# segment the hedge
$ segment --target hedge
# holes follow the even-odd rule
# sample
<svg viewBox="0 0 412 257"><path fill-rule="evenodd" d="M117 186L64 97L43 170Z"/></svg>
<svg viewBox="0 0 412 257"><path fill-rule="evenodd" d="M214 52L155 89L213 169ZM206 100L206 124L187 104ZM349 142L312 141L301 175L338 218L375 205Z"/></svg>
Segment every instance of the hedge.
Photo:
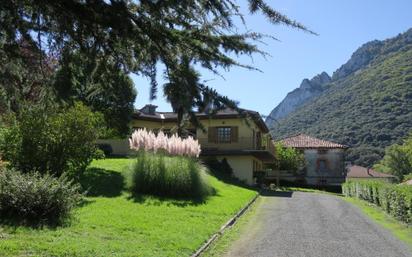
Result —
<svg viewBox="0 0 412 257"><path fill-rule="evenodd" d="M342 185L342 190L344 195L350 197L355 197L372 203L382 208L386 212L397 219L408 224L412 224L412 186L392 184L380 181L362 180L364 181L348 181Z"/></svg>

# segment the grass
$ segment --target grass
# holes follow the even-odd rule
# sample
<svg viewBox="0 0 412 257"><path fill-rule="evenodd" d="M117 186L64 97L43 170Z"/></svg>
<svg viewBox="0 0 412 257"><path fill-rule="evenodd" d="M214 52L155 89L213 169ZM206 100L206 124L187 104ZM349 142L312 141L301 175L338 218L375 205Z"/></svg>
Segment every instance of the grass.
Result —
<svg viewBox="0 0 412 257"><path fill-rule="evenodd" d="M351 203L361 209L364 214L382 226L390 231L399 239L404 242L412 249L412 227L402 223L398 221L384 212L384 211L377 207L365 201L360 200L355 198L347 197L343 197L343 199L350 203Z"/></svg>
<svg viewBox="0 0 412 257"><path fill-rule="evenodd" d="M224 233L224 234L211 244L207 249L202 255L202 257L217 257L225 255L236 240L238 240L243 233L249 233L257 228L252 226L256 223L251 222L255 215L258 208L262 203L263 200L260 196L256 201L238 220L233 226L228 228Z"/></svg>
<svg viewBox="0 0 412 257"><path fill-rule="evenodd" d="M140 152L137 157L137 161L132 166L132 170L128 176L128 184L133 193L154 195L170 197L180 197L196 199L202 201L209 196L214 194L214 191L211 187L206 177L206 168L195 159L182 156L166 156L161 153L154 153Z"/></svg>
<svg viewBox="0 0 412 257"><path fill-rule="evenodd" d="M122 174L130 164L132 160L119 158L93 161L82 180L82 185L88 185L89 194L84 205L78 208L70 225L65 227L36 229L24 227L12 227L4 225L0 227L0 256L189 256L233 215L256 195L256 191L225 183L213 177L208 176L210 183L216 190L216 195L207 198L205 202L201 203L184 200L168 199L142 195L138 198L131 198L129 194L123 191L124 183Z"/></svg>

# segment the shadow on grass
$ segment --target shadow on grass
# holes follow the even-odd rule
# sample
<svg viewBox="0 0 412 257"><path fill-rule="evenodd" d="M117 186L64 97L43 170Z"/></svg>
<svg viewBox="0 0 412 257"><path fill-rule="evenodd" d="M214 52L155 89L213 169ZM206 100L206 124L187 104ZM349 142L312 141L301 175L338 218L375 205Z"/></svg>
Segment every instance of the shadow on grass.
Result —
<svg viewBox="0 0 412 257"><path fill-rule="evenodd" d="M280 191L266 190L262 190L260 194L263 196L270 197L280 197L291 198L293 194L293 191Z"/></svg>
<svg viewBox="0 0 412 257"><path fill-rule="evenodd" d="M205 204L209 198L215 196L220 196L215 188L213 191L211 194L203 196L183 197L175 196L177 197L171 197L154 195L135 193L131 194L128 199L134 202L147 205L153 205L157 206L164 205L173 205L179 207L195 206Z"/></svg>
<svg viewBox="0 0 412 257"><path fill-rule="evenodd" d="M115 197L121 195L123 189L125 185L124 177L118 172L110 170L99 168L88 168L82 175L80 179L80 184L83 190L85 191L87 196L94 196Z"/></svg>
<svg viewBox="0 0 412 257"><path fill-rule="evenodd" d="M225 174L223 174L216 172L209 171L208 173L209 175L214 177L220 181L226 184L232 185L248 189L256 191L258 191L258 189L256 186L252 186L248 185L247 184L232 176Z"/></svg>

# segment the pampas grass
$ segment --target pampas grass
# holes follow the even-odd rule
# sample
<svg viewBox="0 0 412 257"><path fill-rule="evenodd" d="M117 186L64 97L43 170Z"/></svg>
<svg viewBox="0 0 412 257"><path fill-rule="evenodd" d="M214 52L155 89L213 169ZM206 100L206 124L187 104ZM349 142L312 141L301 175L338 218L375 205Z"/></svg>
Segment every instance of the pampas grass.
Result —
<svg viewBox="0 0 412 257"><path fill-rule="evenodd" d="M148 194L169 197L180 197L203 198L214 193L213 189L209 184L206 174L206 168L195 159L182 156L169 156L159 153L140 151L137 156L136 162L132 165L129 177L129 188L133 194Z"/></svg>
<svg viewBox="0 0 412 257"><path fill-rule="evenodd" d="M131 149L138 151L143 150L147 152L152 152L156 153L159 151L165 152L170 155L174 156L178 156L199 157L201 150L200 145L197 140L190 137L183 139L176 135L172 135L171 137L166 136L161 130L156 136L152 131L148 131L145 129L140 129L133 132L129 140L129 144Z"/></svg>

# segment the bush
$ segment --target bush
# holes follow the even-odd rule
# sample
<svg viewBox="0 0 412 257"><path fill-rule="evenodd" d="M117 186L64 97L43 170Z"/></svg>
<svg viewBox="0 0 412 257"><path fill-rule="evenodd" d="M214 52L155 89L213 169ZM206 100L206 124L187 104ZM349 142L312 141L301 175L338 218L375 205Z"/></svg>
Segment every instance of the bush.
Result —
<svg viewBox="0 0 412 257"><path fill-rule="evenodd" d="M73 175L77 175L84 170L95 156L96 152L95 140L97 139L99 130L102 120L101 115L91 112L89 108L81 104L76 104L72 107L64 110L51 111L40 108L34 108L23 111L16 121L9 123L9 126L3 129L1 134L0 149L5 160L9 161L12 166L23 172L30 172L35 170L43 174L50 173L59 176L65 172L68 172Z"/></svg>
<svg viewBox="0 0 412 257"><path fill-rule="evenodd" d="M369 180L361 181L353 181L345 182L342 186L343 193L347 196L354 197L370 202L382 208L386 212L399 220L412 225L412 187L407 185L399 185L387 183L380 181L373 181Z"/></svg>
<svg viewBox="0 0 412 257"><path fill-rule="evenodd" d="M81 201L82 197L79 193L79 186L75 185L65 176L58 178L53 177L49 175L42 175L38 173L29 173L23 174L17 171L3 168L0 172L0 216L3 221L9 221L14 223L38 226L41 225L58 225L63 223L66 219L70 217L71 212L76 205Z"/></svg>
<svg viewBox="0 0 412 257"><path fill-rule="evenodd" d="M137 155L137 160L131 168L129 181L130 189L133 194L149 194L170 197L185 197L202 198L212 194L213 190L209 184L205 175L206 168L199 163L196 159L182 156L166 156L161 153L157 153L139 151Z"/></svg>
<svg viewBox="0 0 412 257"><path fill-rule="evenodd" d="M233 170L225 157L220 162L218 159L214 158L210 158L205 161L205 164L213 174L214 175L219 177L223 176L226 177L231 177L233 173Z"/></svg>
<svg viewBox="0 0 412 257"><path fill-rule="evenodd" d="M112 155L113 151L112 146L110 144L100 143L102 144L97 144L97 148L101 150L101 152L102 150L105 156L109 156Z"/></svg>

